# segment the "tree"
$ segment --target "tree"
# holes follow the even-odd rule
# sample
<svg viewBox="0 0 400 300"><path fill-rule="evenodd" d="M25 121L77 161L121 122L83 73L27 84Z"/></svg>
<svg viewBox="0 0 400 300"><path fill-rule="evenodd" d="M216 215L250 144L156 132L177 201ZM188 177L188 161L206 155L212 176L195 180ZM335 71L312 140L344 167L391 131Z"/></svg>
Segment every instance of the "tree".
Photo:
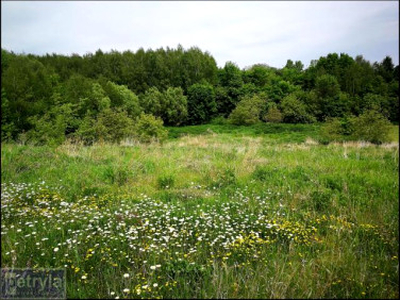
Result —
<svg viewBox="0 0 400 300"><path fill-rule="evenodd" d="M204 84L195 84L191 86L188 90L188 95L187 99L188 107L188 124L203 124L209 122L216 113L217 111L217 106L215 100L215 95L213 87L206 83Z"/></svg>
<svg viewBox="0 0 400 300"><path fill-rule="evenodd" d="M282 113L281 112L278 108L276 104L272 102L269 106L268 111L264 118L266 122L275 123L281 123L283 119Z"/></svg>
<svg viewBox="0 0 400 300"><path fill-rule="evenodd" d="M164 91L163 98L163 111L162 118L165 124L170 125L179 125L186 121L188 115L187 106L187 97L183 95L183 90L179 87L177 88L169 87L165 93Z"/></svg>
<svg viewBox="0 0 400 300"><path fill-rule="evenodd" d="M322 98L323 99L329 98L333 98L339 95L340 91L340 86L335 76L330 75L326 74L326 75L319 76L316 80L316 90L318 97Z"/></svg>
<svg viewBox="0 0 400 300"><path fill-rule="evenodd" d="M235 107L239 100L242 95L244 82L243 80L242 73L238 66L232 62L227 62L223 68L219 70L218 75L218 82L219 80L218 89L218 111L221 115L228 116Z"/></svg>
<svg viewBox="0 0 400 300"><path fill-rule="evenodd" d="M119 109L114 109L106 108L95 117L91 114L87 114L81 123L79 128L74 135L82 140L87 144L92 144L97 141L104 141L114 143L118 143L122 140L133 135L134 127L134 122L128 115L126 111Z"/></svg>
<svg viewBox="0 0 400 300"><path fill-rule="evenodd" d="M51 110L47 112L41 117L37 116L33 116L28 119L33 127L28 133L28 139L36 144L42 145L47 144L54 145L58 145L62 143L65 139L68 126L74 122L72 112L72 105L73 104L69 103L58 106L54 106Z"/></svg>
<svg viewBox="0 0 400 300"><path fill-rule="evenodd" d="M141 107L139 101L139 97L134 94L131 90L129 90L127 86L123 85L118 85L110 81L109 81L104 85L104 89L107 95L110 99L110 107L115 108L120 108L126 111L129 117L134 118L140 115L143 109Z"/></svg>
<svg viewBox="0 0 400 300"><path fill-rule="evenodd" d="M15 138L16 133L16 129L13 120L12 122L12 117L9 104L9 99L8 101L7 95L4 88L2 88L1 91L1 141L10 141L14 138Z"/></svg>
<svg viewBox="0 0 400 300"><path fill-rule="evenodd" d="M151 114L162 119L167 125L178 125L185 121L187 117L187 98L183 94L183 90L180 88L176 88L170 87L163 93L159 91L156 87L151 87L153 88L148 89L145 94L141 98L141 104L146 114Z"/></svg>
<svg viewBox="0 0 400 300"><path fill-rule="evenodd" d="M286 123L312 123L316 121L314 116L311 115L307 112L306 107L302 102L298 100L294 94L290 94L283 99L280 105L283 117L283 121Z"/></svg>
<svg viewBox="0 0 400 300"><path fill-rule="evenodd" d="M342 116L350 110L348 104L349 98L347 94L341 93L340 86L337 80L334 76L326 74L318 77L316 81L316 86L315 91L317 96L317 100L318 110L321 114L316 115L320 121L324 120L327 117L337 117Z"/></svg>
<svg viewBox="0 0 400 300"><path fill-rule="evenodd" d="M168 132L163 127L163 121L159 118L157 118L152 115L142 113L136 120L133 130L133 135L138 141L146 143L154 141L164 141L167 136Z"/></svg>
<svg viewBox="0 0 400 300"><path fill-rule="evenodd" d="M128 115L126 111L119 109L111 109L107 108L102 111L98 116L95 126L97 137L98 140L102 140L114 143L118 143L122 140L132 135L133 127L134 123L132 119Z"/></svg>
<svg viewBox="0 0 400 300"><path fill-rule="evenodd" d="M245 97L240 101L236 107L232 112L229 117L228 121L232 124L237 125L251 125L256 123L260 121L260 116L265 106L266 102L258 95L255 95L251 97Z"/></svg>
<svg viewBox="0 0 400 300"><path fill-rule="evenodd" d="M294 85L289 82L284 80L281 80L276 83L269 86L268 87L267 92L269 100L270 99L276 103L280 103L282 100L284 98L290 94L300 89L300 86L298 86Z"/></svg>
<svg viewBox="0 0 400 300"><path fill-rule="evenodd" d="M383 78L387 83L391 82L394 78L394 65L390 56L386 56L382 61L381 63L375 65L376 70L379 75L383 77Z"/></svg>
<svg viewBox="0 0 400 300"><path fill-rule="evenodd" d="M44 67L43 64L36 60L23 55L9 56L6 62L9 66L4 70L2 70L2 75L1 79L2 87L7 93L8 118L14 125L17 132L26 131L32 128L28 118L37 115L43 115L51 106L50 100L55 82L52 79L53 73Z"/></svg>
<svg viewBox="0 0 400 300"><path fill-rule="evenodd" d="M99 83L95 82L91 84L91 87L90 92L87 97L83 98L80 98L80 100L79 104L81 112L88 112L94 115L96 115L102 111L111 107L111 101L102 87Z"/></svg>
<svg viewBox="0 0 400 300"><path fill-rule="evenodd" d="M140 100L140 104L146 114L152 114L152 115L160 117L163 113L163 96L162 92L159 91L157 87L151 87L141 96Z"/></svg>
<svg viewBox="0 0 400 300"><path fill-rule="evenodd" d="M271 83L271 79L275 76L274 71L271 67L265 66L267 65L256 64L244 71L243 76L243 81L246 83L252 83L256 86L259 87L263 87Z"/></svg>

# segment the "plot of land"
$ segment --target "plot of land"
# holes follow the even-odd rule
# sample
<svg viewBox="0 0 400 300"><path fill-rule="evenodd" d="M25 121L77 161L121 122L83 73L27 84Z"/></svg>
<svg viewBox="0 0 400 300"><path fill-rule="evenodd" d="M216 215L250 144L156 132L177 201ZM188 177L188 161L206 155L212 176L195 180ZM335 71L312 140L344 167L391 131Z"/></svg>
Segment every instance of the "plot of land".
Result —
<svg viewBox="0 0 400 300"><path fill-rule="evenodd" d="M66 143L56 148L2 144L2 171L1 213L2 217L2 267L67 268L67 297L174 298L394 298L398 298L398 258L399 242L398 225L399 167L398 136L393 138L395 142L378 146L362 142L318 144L318 125L280 125L276 128L265 125L255 127L199 126L172 129L168 140L162 144L95 145L90 147Z"/></svg>

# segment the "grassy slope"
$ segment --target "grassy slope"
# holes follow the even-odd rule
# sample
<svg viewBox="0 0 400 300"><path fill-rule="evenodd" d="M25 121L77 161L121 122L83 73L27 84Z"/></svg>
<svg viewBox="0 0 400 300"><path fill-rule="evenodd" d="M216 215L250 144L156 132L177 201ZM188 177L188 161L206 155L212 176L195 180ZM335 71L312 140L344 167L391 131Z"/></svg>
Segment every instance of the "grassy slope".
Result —
<svg viewBox="0 0 400 300"><path fill-rule="evenodd" d="M286 235L268 244L242 245L248 251L256 251L241 257L241 247L231 249L215 248L215 257L210 257L209 250L196 243L198 256L193 258L183 257L179 260L167 259L160 255L148 254L147 260L173 263L172 269L182 271L184 275L174 276L163 268L159 279L174 278L176 287L170 290L156 288L139 296L190 297L352 297L356 298L371 297L395 298L398 294L398 162L398 145L377 146L361 143L320 145L314 141L318 136L318 125L280 125L235 127L223 125L210 125L170 128L170 139L163 144L123 146L99 145L88 147L65 144L57 148L2 145L2 183L34 183L44 180L50 191L55 191L55 187L64 186L56 193L68 202L80 203L85 196L98 195L93 201L107 201L106 208L113 212L121 207L120 197L127 199L128 203L145 203L149 197L171 206L172 215L183 210L187 216L197 216L200 208L234 218L264 216L282 223L280 230L298 234L302 226L314 226L316 233L306 232L314 242L303 244L288 240ZM69 272L68 297L107 297L110 290L123 297L123 285L113 281L131 268L127 262L116 268L112 266L102 267L103 275L84 283L80 278L82 271L98 267L96 262L77 258L70 261L62 260L69 268L79 266L79 272ZM19 267L27 265L30 250L12 243L22 240L14 230L10 229L2 238L2 267L12 265L13 259L6 253L16 248L19 255L13 262ZM141 282L148 283L155 278L141 268L132 267L141 278L135 278L129 287L132 291ZM57 266L57 262L44 259L36 261L39 266ZM240 209L231 208L229 213L224 211L224 203L236 203ZM147 258L133 252L136 265ZM122 252L130 250L124 244L112 244ZM86 253L89 245L78 246L78 252ZM398 142L398 127L394 127L393 139ZM55 228L46 233L57 240ZM189 251L174 247L171 253ZM6 217L5 224L17 222ZM121 253L114 261L124 261ZM194 263L201 271L191 266L189 262ZM259 232L268 235L263 227ZM82 226L86 226L88 221L82 221ZM244 264L240 269L235 263ZM35 216L26 216L30 221ZM253 220L249 226L256 226Z"/></svg>

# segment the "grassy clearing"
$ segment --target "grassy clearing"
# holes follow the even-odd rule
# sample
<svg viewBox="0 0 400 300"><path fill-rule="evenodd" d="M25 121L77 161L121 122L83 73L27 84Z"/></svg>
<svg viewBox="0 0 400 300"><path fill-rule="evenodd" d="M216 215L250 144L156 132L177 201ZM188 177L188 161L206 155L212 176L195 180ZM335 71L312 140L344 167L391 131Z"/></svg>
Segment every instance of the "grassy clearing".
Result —
<svg viewBox="0 0 400 300"><path fill-rule="evenodd" d="M117 146L113 145L98 145L87 147L67 143L57 148L2 145L2 267L66 267L68 276L67 295L72 298L105 297L158 298L398 298L398 203L399 185L398 176L399 156L397 143L378 146L360 142L324 145L318 144L318 125L284 125L272 126L233 127L224 125L206 125L170 129L170 139L163 144Z"/></svg>

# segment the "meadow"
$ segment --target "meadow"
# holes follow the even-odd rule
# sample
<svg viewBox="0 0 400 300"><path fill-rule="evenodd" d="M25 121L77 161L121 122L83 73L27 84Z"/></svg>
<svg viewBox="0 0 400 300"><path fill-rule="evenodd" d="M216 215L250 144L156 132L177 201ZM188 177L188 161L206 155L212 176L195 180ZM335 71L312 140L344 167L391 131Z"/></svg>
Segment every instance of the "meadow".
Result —
<svg viewBox="0 0 400 300"><path fill-rule="evenodd" d="M67 270L67 298L394 298L399 298L399 227L399 147L398 126L393 126L391 143L376 145L364 142L319 143L319 125L263 124L246 127L229 125L206 125L169 128L169 138L163 143L142 144L126 141L119 146L101 143L90 146L67 142L58 147L2 144L1 151L1 267L63 268Z"/></svg>

